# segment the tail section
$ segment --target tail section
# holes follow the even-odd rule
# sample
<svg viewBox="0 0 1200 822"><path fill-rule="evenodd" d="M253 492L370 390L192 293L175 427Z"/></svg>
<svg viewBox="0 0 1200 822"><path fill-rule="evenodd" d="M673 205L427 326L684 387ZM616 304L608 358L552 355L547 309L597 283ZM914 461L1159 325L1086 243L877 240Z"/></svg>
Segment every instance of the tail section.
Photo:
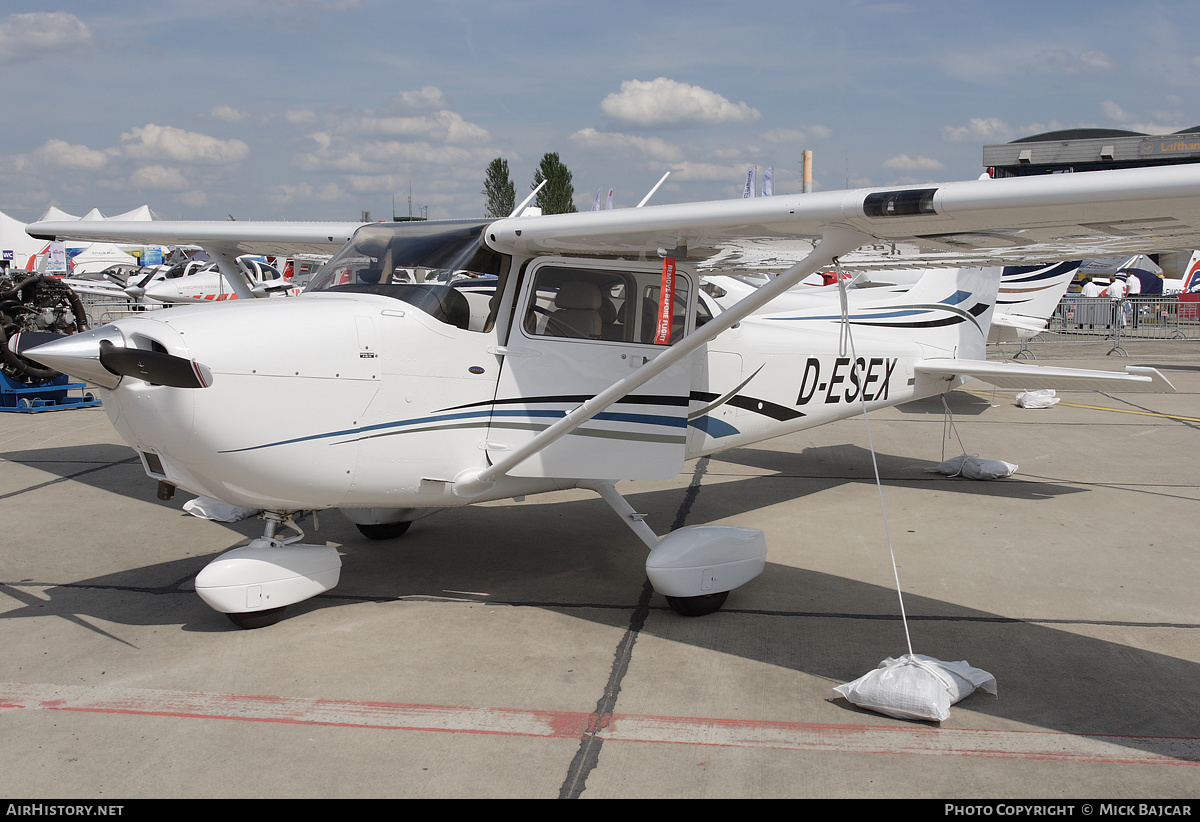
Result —
<svg viewBox="0 0 1200 822"><path fill-rule="evenodd" d="M955 269L929 269L908 291L886 288L849 289L847 295L848 321L854 333L895 342L914 343L923 347L930 357L983 358L1000 280L998 268L959 268ZM764 323L791 325L837 325L842 322L837 287L817 288L806 302L811 307L801 308L795 303L760 318Z"/></svg>
<svg viewBox="0 0 1200 822"><path fill-rule="evenodd" d="M1200 289L1200 251L1194 251L1191 259L1188 264L1184 279L1183 291L1190 294L1193 290Z"/></svg>
<svg viewBox="0 0 1200 822"><path fill-rule="evenodd" d="M913 341L927 350L927 356L949 356L961 358L985 358L988 334L996 304L1000 283L1000 271L994 267L972 267L953 269L931 269L904 295L897 295L896 301L908 303L907 311L912 312L908 327L914 330Z"/></svg>
<svg viewBox="0 0 1200 822"><path fill-rule="evenodd" d="M1029 339L1043 330L1081 266L1081 260L1045 266L1009 266L1002 269L996 310L988 342L1007 342Z"/></svg>

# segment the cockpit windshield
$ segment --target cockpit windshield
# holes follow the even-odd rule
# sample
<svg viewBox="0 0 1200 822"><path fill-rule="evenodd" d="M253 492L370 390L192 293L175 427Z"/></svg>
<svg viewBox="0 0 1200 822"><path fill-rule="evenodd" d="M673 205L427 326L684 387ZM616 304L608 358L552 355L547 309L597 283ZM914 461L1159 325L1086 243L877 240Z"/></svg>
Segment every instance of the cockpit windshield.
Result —
<svg viewBox="0 0 1200 822"><path fill-rule="evenodd" d="M449 221L376 224L364 226L357 230L348 244L321 269L307 288L307 292L368 293L391 297L409 303L439 320L467 330L485 330L494 322L497 285L507 274L509 258L491 250L483 243L483 231L489 221Z"/></svg>

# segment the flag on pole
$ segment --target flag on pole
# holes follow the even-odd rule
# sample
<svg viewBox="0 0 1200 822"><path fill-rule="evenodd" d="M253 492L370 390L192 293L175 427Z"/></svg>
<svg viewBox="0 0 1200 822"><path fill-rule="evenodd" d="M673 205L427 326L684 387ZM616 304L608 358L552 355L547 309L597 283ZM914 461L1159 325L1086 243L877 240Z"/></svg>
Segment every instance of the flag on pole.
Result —
<svg viewBox="0 0 1200 822"><path fill-rule="evenodd" d="M608 192L607 199L607 210L613 209L614 201L614 189L610 188Z"/></svg>
<svg viewBox="0 0 1200 822"><path fill-rule="evenodd" d="M600 210L600 201L602 189L598 189L593 202L591 209L591 211L596 211Z"/></svg>
<svg viewBox="0 0 1200 822"><path fill-rule="evenodd" d="M766 197L773 196L773 167L768 167L764 170L762 186L762 196Z"/></svg>
<svg viewBox="0 0 1200 822"><path fill-rule="evenodd" d="M752 165L748 169L746 181L743 194L743 198L753 198L755 195L755 178L756 166Z"/></svg>

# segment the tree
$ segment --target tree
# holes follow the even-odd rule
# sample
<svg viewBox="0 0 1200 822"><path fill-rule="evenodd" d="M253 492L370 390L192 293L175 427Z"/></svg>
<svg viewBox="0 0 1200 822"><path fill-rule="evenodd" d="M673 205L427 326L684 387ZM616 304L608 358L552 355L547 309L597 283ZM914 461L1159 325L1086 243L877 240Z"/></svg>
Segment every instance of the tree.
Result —
<svg viewBox="0 0 1200 822"><path fill-rule="evenodd" d="M573 213L577 210L573 202L574 192L571 173L561 161L557 152L549 152L544 155L538 168L535 172L531 189L535 188L544 180L549 181L537 196L535 204L541 208L544 214Z"/></svg>
<svg viewBox="0 0 1200 822"><path fill-rule="evenodd" d="M486 171L483 193L487 198L487 208L486 217L503 218L510 216L515 207L515 187L510 177L508 162L498 156L488 164Z"/></svg>

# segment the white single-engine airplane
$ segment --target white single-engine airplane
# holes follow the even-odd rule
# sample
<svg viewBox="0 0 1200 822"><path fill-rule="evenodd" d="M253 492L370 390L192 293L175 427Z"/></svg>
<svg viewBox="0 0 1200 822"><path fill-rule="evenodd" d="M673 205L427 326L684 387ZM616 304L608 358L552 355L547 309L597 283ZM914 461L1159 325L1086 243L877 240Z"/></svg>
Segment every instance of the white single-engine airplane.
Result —
<svg viewBox="0 0 1200 822"><path fill-rule="evenodd" d="M999 280L979 267L933 271L904 293L879 301L865 288L775 317L755 313L814 271L827 270L862 245L900 242L1002 265L1196 246L1200 241L1200 165L884 188L483 221L370 224L359 228L239 223L41 223L28 227L31 235L150 242L199 242L228 264L236 254L341 248L298 299L240 301L139 316L56 341L17 341L19 354L97 384L111 420L159 484L266 512L264 535L212 561L195 579L199 596L244 628L271 624L286 607L334 587L342 565L335 547L303 544L297 512L338 508L370 538L398 536L414 520L434 510L573 487L594 488L650 550L645 568L653 585L681 614L709 613L765 567L766 544L761 531L723 526L688 526L660 538L614 488L617 480L670 478L690 459L951 390L974 376L1002 387L1170 391L1171 385L1151 367L1109 373L985 361L985 347ZM741 241L810 249L790 269L725 310L702 294L692 264Z"/></svg>
<svg viewBox="0 0 1200 822"><path fill-rule="evenodd" d="M160 281L150 283L145 289L145 298L163 303L216 302L239 298L238 294L214 261L200 265L195 271L188 271L184 276L174 277L168 276ZM236 261L242 282L249 281L253 296L295 296L304 291L302 287L291 283L276 269L264 261L249 255L242 255Z"/></svg>
<svg viewBox="0 0 1200 822"><path fill-rule="evenodd" d="M1045 265L990 267L989 276L999 277L999 289L988 338L989 343L1011 342L1030 339L1045 329L1048 321L1079 270L1081 261ZM863 271L849 281L849 287L874 289L874 294L860 296L860 300L893 301L897 295L919 282L931 269L901 269L903 270ZM809 276L807 285L802 284L781 295L755 314L781 314L795 308L803 309L814 306L822 297L830 302L838 300L837 289L828 283L837 281L837 277L828 274ZM741 277L716 275L702 278L726 293L716 300L723 307L731 306L770 280L759 277L749 280ZM823 275L826 282L812 282ZM813 286L818 286L823 290L814 293Z"/></svg>

